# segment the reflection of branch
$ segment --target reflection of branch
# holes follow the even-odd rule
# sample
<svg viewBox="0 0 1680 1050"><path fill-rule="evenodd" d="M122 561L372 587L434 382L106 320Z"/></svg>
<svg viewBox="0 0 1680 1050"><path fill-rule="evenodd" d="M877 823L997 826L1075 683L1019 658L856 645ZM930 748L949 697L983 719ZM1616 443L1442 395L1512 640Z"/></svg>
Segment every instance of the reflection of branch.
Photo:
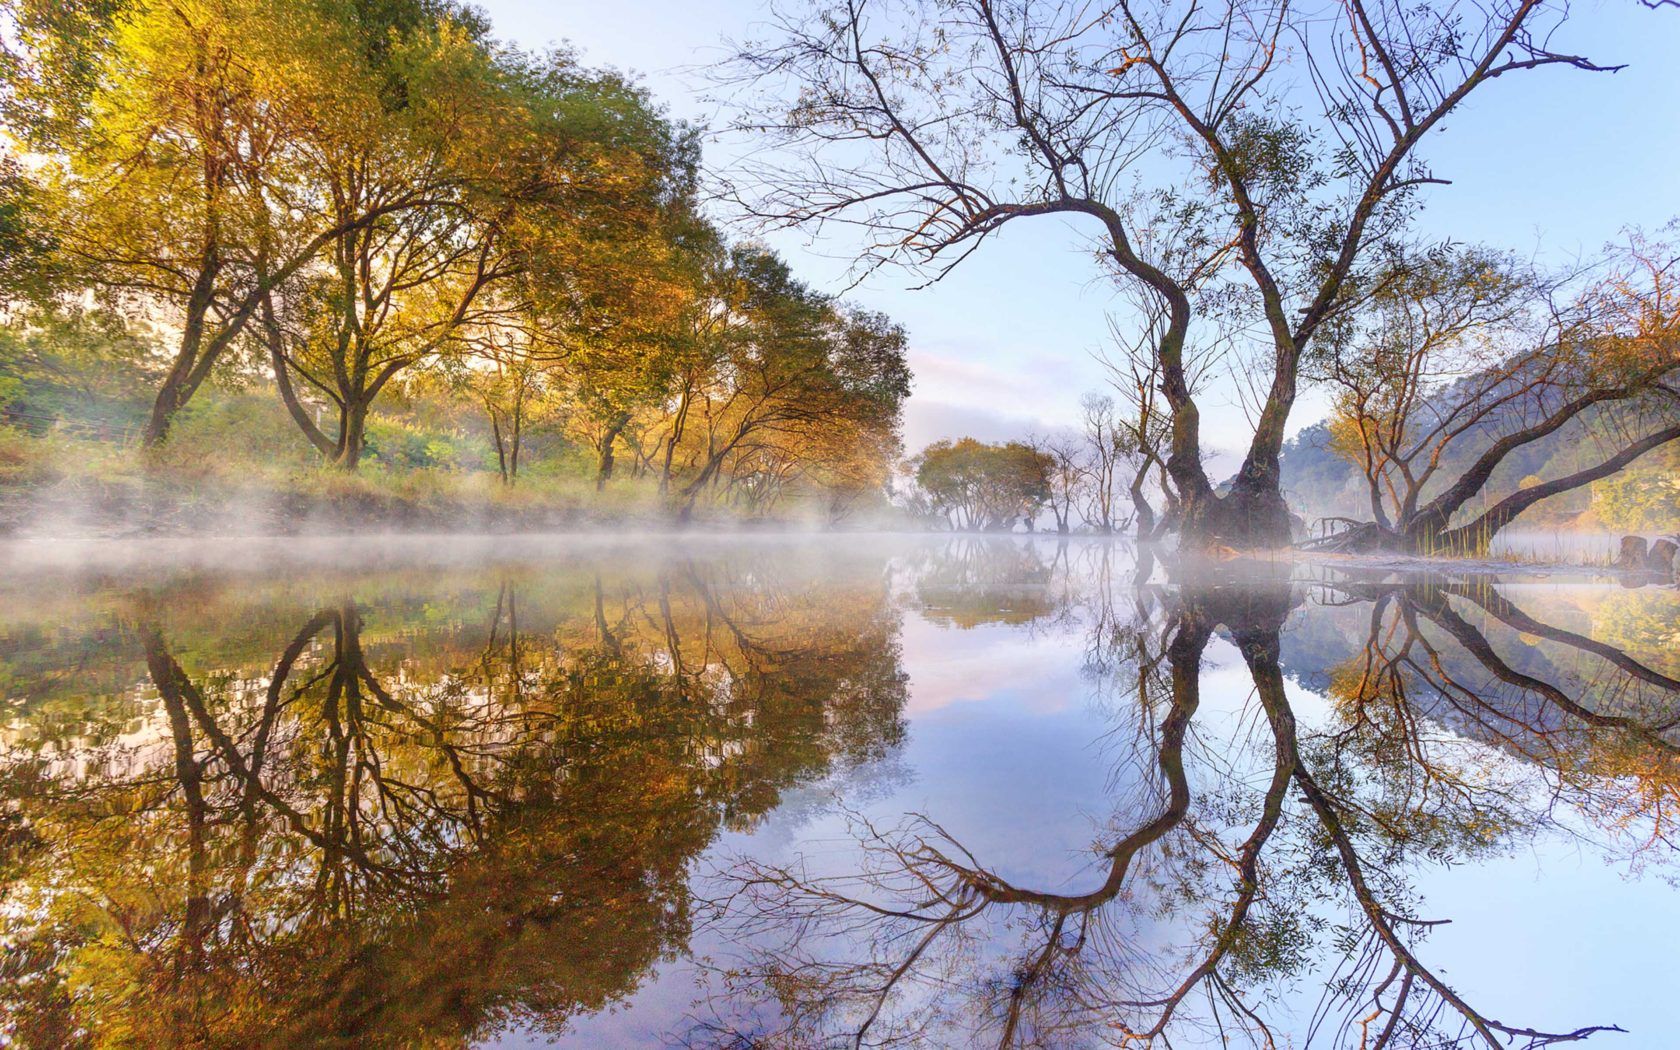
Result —
<svg viewBox="0 0 1680 1050"><path fill-rule="evenodd" d="M1416 599L1419 610L1432 621L1444 629L1483 666L1501 680L1542 697L1585 724L1599 728L1615 728L1628 731L1650 746L1667 753L1680 753L1680 748L1661 737L1658 729L1631 718L1601 714L1575 700L1558 687L1515 669L1498 656L1484 635L1452 609L1443 597L1424 595Z"/></svg>
<svg viewBox="0 0 1680 1050"><path fill-rule="evenodd" d="M1100 886L1074 895L1019 886L988 869L938 825L926 820L888 837L859 817L866 851L884 859L884 867L864 877L866 883L883 889L903 877L895 890L907 900L903 907L881 904L841 883L809 878L799 869L747 863L734 873L743 890L769 922L800 924L800 908L810 918L857 916L866 922L904 925L915 934L912 944L895 963L856 968L863 985L828 985L825 1000L850 987L862 998L865 1014L848 1039L860 1047L898 986L908 980L939 939L998 906L1026 906L1045 912L1044 943L1014 975L1002 1022L1004 1046L1016 1037L1027 1001L1043 985L1058 961L1072 961L1082 944L1063 946L1062 937L1068 918L1087 916L1120 896L1136 856L1182 824L1190 804L1190 786L1182 758L1186 735L1199 700L1199 661L1213 627L1197 617L1180 618L1168 647L1173 683L1170 710L1161 722L1157 764L1167 795L1157 813L1106 850L1107 872ZM793 963L793 973L809 969L814 963Z"/></svg>
<svg viewBox="0 0 1680 1050"><path fill-rule="evenodd" d="M1570 646L1598 656L1633 677L1666 690L1680 694L1680 682L1635 660L1622 650L1591 638L1535 620L1493 589L1458 586L1445 586L1444 591L1466 598L1516 630ZM1653 729L1665 730L1680 723L1680 714L1676 719Z"/></svg>
<svg viewBox="0 0 1680 1050"><path fill-rule="evenodd" d="M1373 603L1352 710L1357 729L1314 736L1305 748L1280 666L1281 627L1294 603L1290 587L1182 592L1165 630L1166 712L1151 739L1162 798L1105 852L1102 883L1077 892L1018 884L992 869L926 816L884 834L860 816L853 819L863 859L854 875L811 877L802 860L786 867L747 862L732 872L740 890L722 909L766 937L791 933L785 947L759 948L764 971L753 976L775 991L793 1027L843 1025L850 1045L913 1039L927 1026L949 1026L947 997L964 986L987 998L986 1026L1001 1046L1035 1044L1053 1026L1088 1032L1093 1024L1139 1046L1163 1044L1185 1025L1208 1024L1224 1038L1239 1032L1268 1047L1278 1041L1248 985L1258 974L1298 966L1285 942L1275 945L1265 908L1300 879L1326 878L1345 890L1354 918L1324 985L1323 1011L1341 1003L1341 1035L1364 1047L1550 1045L1621 1029L1606 1024L1552 1033L1490 1019L1450 986L1418 950L1418 935L1439 922L1411 916L1395 866L1422 834L1449 834L1455 810L1434 811L1434 790L1396 811L1357 796L1398 762L1473 799L1482 790L1500 791L1433 768L1406 694L1406 676L1442 664L1409 617L1422 607L1430 619L1452 615L1414 593L1384 586L1352 597ZM1247 834L1234 849L1193 820L1184 742L1200 701L1202 653L1216 624L1228 624L1269 727L1269 776L1241 809ZM1167 902L1198 901L1214 909L1192 955L1172 961L1171 983L1156 994L1131 994L1106 967L1130 967L1123 955L1105 956L1126 942L1101 932L1104 909L1136 892L1144 852L1184 865L1185 884ZM986 938L1005 928L1028 931L998 978L966 977ZM855 962L822 959L799 945L832 942L862 939L869 954ZM1369 755L1375 767L1348 768L1368 725L1391 733ZM1202 887L1199 873L1228 869L1235 875L1229 896ZM1144 645L1136 684L1147 724L1151 677ZM1391 701L1398 722L1363 721L1376 700ZM1485 656L1472 629L1458 640L1474 655ZM895 1001L908 1013L882 1035ZM1304 800L1298 825L1288 820L1292 798ZM1321 901L1325 891L1307 884L1293 891ZM1327 1014L1319 1013L1305 1036L1310 1044ZM1594 725L1623 725L1623 721L1595 715ZM927 999L907 997L911 986L926 988ZM1285 845L1274 844L1285 827L1294 829Z"/></svg>
<svg viewBox="0 0 1680 1050"><path fill-rule="evenodd" d="M355 842L333 841L311 827L308 819L253 775L234 742L210 715L201 692L169 653L160 633L154 628L143 628L155 682L167 702L182 705L210 739L215 751L238 781L285 818L292 830L326 852L341 850L350 855L360 867L372 874L393 878L399 874L397 870L377 862Z"/></svg>

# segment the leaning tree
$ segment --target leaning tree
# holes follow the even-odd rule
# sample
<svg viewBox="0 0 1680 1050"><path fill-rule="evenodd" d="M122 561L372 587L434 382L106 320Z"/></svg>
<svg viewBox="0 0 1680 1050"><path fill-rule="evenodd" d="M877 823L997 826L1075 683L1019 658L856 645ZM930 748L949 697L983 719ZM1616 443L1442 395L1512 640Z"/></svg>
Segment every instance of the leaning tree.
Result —
<svg viewBox="0 0 1680 1050"><path fill-rule="evenodd" d="M1656 448L1680 440L1680 304L1674 285L1680 270L1680 250L1637 235L1562 304L1556 282L1536 276L1509 260L1481 250L1437 251L1407 261L1384 293L1374 299L1357 334L1327 356L1322 366L1334 397L1331 446L1362 471L1373 518L1325 537L1318 545L1342 549L1388 548L1424 553L1481 551L1496 533L1539 502L1609 477ZM1567 464L1493 499L1503 469L1533 450L1568 442Z"/></svg>

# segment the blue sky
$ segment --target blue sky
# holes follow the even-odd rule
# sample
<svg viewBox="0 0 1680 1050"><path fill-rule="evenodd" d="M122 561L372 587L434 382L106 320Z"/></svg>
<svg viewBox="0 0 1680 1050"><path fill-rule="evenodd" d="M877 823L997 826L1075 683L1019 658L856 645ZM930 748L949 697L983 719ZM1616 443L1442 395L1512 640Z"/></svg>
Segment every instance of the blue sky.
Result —
<svg viewBox="0 0 1680 1050"><path fill-rule="evenodd" d="M1558 47L1629 68L1612 75L1550 69L1490 84L1426 144L1423 154L1451 186L1433 188L1422 223L1426 234L1485 243L1561 261L1596 250L1630 224L1658 228L1680 212L1680 11L1648 11L1632 0L1574 3L1574 17ZM912 291L903 275L880 274L849 294L856 302L887 312L910 329L917 384L907 413L906 438L911 451L936 438L969 434L995 440L1072 422L1081 392L1101 386L1102 370L1090 357L1107 340L1106 312L1123 308L1083 250L1084 237L1057 218L1016 225L931 289ZM702 85L692 67L722 58L724 38L750 37L766 6L753 0L481 0L499 35L530 49L566 41L580 50L586 63L636 72L675 116L705 121L715 114L700 100ZM782 235L770 239L807 281L837 292L844 286L847 244ZM1233 396L1216 389L1209 394L1205 443L1225 452L1246 445L1248 426ZM1323 402L1308 395L1291 422L1296 429L1320 418Z"/></svg>

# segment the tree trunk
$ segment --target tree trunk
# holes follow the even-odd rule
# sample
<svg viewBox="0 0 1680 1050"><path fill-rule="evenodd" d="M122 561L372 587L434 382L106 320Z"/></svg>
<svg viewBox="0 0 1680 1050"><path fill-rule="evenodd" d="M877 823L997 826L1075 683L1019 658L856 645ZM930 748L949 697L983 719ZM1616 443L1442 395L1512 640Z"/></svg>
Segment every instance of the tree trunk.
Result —
<svg viewBox="0 0 1680 1050"><path fill-rule="evenodd" d="M522 440L523 420L522 404L523 392L521 392L520 400L516 402L512 419L511 452L508 474L508 484L511 486L517 484Z"/></svg>
<svg viewBox="0 0 1680 1050"><path fill-rule="evenodd" d="M175 415L189 400L202 371L207 326L217 278L221 271L218 242L213 233L205 244L197 275L185 306L181 337L171 368L157 394L143 439L147 447L159 446L167 436Z"/></svg>
<svg viewBox="0 0 1680 1050"><path fill-rule="evenodd" d="M599 445L599 457L596 484L596 492L603 491L613 472L614 466L614 447L617 439L628 422L630 413L625 412L616 416L606 431Z"/></svg>
<svg viewBox="0 0 1680 1050"><path fill-rule="evenodd" d="M335 461L335 465L347 471L357 471L365 443L365 430L369 403L358 400L347 400L341 414L341 425Z"/></svg>
<svg viewBox="0 0 1680 1050"><path fill-rule="evenodd" d="M1449 530L1438 513L1423 518L1422 527L1408 530L1407 540L1415 546L1421 542L1428 542L1434 550L1460 551L1483 550L1494 535L1534 504L1553 495L1578 488L1614 474L1646 453L1662 445L1680 440L1680 423L1648 434L1596 465L1519 491L1507 497L1464 526Z"/></svg>
<svg viewBox="0 0 1680 1050"><path fill-rule="evenodd" d="M178 366L166 378L156 397L147 426L143 433L143 444L148 447L160 446L167 436L175 415L187 400L183 387L184 379Z"/></svg>
<svg viewBox="0 0 1680 1050"><path fill-rule="evenodd" d="M274 311L271 296L264 296L261 309L264 336L269 348L271 366L282 402L291 418L314 447L325 456L334 457L337 451L337 444L318 427L298 398L290 379L290 372L284 350L284 336Z"/></svg>
<svg viewBox="0 0 1680 1050"><path fill-rule="evenodd" d="M1240 549L1273 549L1288 546L1292 541L1290 512L1284 499L1275 485L1251 481L1239 476L1231 491L1221 498L1210 491L1182 502L1180 529L1181 546L1188 550L1208 550L1220 547Z"/></svg>
<svg viewBox="0 0 1680 1050"><path fill-rule="evenodd" d="M1148 473L1153 463L1152 458L1146 457L1134 475L1129 487L1129 495L1134 508L1135 531L1137 542L1150 542L1154 537L1156 522L1156 514L1146 495L1145 489Z"/></svg>
<svg viewBox="0 0 1680 1050"><path fill-rule="evenodd" d="M504 485L510 484L507 453L497 414L491 407L488 412L492 428L493 439L498 461L498 467L500 479Z"/></svg>

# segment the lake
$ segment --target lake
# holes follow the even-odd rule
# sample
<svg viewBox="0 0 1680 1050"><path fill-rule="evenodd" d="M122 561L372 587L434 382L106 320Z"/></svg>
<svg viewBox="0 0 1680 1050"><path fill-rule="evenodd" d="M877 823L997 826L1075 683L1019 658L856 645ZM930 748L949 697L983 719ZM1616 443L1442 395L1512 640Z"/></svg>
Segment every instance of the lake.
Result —
<svg viewBox="0 0 1680 1050"><path fill-rule="evenodd" d="M849 1046L1531 1046L1576 1037L1618 1048L1671 1046L1680 893L1680 589L1565 577L1405 576L1341 567L1160 566L1120 542L1046 537L625 537L10 544L0 560L0 1045L814 1047Z"/></svg>

